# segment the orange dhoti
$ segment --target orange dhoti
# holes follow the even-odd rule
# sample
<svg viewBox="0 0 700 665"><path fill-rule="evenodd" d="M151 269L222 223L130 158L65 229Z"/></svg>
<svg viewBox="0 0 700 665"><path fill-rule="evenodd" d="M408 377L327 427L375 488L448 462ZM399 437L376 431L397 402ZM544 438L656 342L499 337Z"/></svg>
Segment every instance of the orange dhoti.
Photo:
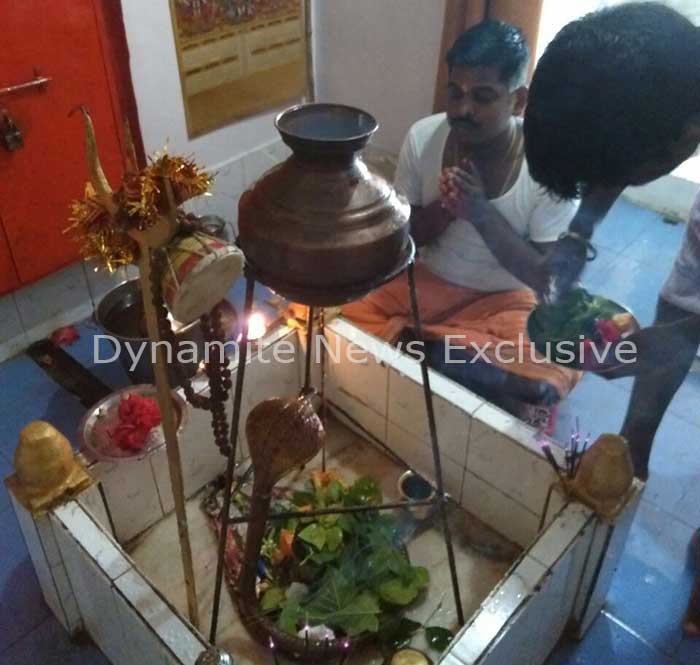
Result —
<svg viewBox="0 0 700 665"><path fill-rule="evenodd" d="M527 319L536 304L535 294L527 289L490 293L483 292L449 283L434 274L419 262L415 266L416 288L424 336L432 341L449 337L452 348L465 347L472 349L478 357L519 377L549 383L563 399L574 387L582 374L547 361L535 351L528 338L526 328ZM390 343L395 343L403 330L412 324L411 303L407 275L404 274L360 300L343 307L342 312L347 319L368 332Z"/></svg>

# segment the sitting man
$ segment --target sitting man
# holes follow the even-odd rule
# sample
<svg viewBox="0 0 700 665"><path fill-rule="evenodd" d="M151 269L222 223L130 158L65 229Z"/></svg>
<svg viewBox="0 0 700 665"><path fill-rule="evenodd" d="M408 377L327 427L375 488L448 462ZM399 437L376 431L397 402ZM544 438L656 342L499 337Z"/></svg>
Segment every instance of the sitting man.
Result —
<svg viewBox="0 0 700 665"><path fill-rule="evenodd" d="M577 204L550 197L531 177L524 155L521 115L526 105L529 49L519 29L498 21L486 21L460 35L448 54L449 80L447 114L435 114L416 123L410 130L401 152L394 186L411 202L411 233L421 252L415 270L419 305L431 364L449 377L517 415L532 421L530 405L550 406L562 398L575 386L579 374L547 362L535 354L528 343L525 323L537 300L532 288L538 288L526 265L512 259L527 250L545 253L566 229L577 211ZM346 318L393 344L412 323L407 276L402 276L342 310ZM487 232L493 225L500 229L497 235Z"/></svg>

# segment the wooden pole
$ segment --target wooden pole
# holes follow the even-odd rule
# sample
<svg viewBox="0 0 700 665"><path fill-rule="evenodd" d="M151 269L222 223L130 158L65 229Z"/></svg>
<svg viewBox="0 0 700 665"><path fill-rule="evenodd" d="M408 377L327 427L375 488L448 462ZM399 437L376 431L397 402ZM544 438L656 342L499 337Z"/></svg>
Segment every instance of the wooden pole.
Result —
<svg viewBox="0 0 700 665"><path fill-rule="evenodd" d="M138 261L146 325L150 341L155 344L156 358L154 365L154 372L162 424L164 435L177 524L190 621L196 629L200 625L191 545L187 521L183 474L177 431L178 427L167 370L167 360L161 340L156 308L153 299L151 250L165 246L173 237L177 230L176 207L170 182L165 178L163 184L168 204L168 214L161 217L155 225L142 231L132 230L129 234L139 243L140 255Z"/></svg>
<svg viewBox="0 0 700 665"><path fill-rule="evenodd" d="M156 343L156 359L154 370L157 393L164 435L176 516L188 605L189 619L195 628L199 628L199 617L192 554L187 521L183 476L177 431L178 427L167 371L167 360L163 346L157 343L161 341L151 284L151 264L150 249L146 244L142 244L140 249L139 268L146 324L151 343Z"/></svg>

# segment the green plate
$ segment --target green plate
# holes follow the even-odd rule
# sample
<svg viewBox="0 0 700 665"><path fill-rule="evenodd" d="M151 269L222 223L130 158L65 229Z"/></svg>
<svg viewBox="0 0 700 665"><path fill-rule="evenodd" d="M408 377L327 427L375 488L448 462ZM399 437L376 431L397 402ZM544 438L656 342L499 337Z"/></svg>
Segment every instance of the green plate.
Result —
<svg viewBox="0 0 700 665"><path fill-rule="evenodd" d="M626 313L633 316L631 311L622 305L605 297L592 295L582 288L578 288L571 291L562 302L555 305L539 304L528 317L527 328L528 335L536 350L541 354L550 358L553 362L571 369L582 369L581 358L581 336L599 341L595 323L597 319L610 319L617 314ZM563 347L556 348L563 342L568 343ZM634 323L639 328L635 318ZM548 342L550 349L548 353Z"/></svg>

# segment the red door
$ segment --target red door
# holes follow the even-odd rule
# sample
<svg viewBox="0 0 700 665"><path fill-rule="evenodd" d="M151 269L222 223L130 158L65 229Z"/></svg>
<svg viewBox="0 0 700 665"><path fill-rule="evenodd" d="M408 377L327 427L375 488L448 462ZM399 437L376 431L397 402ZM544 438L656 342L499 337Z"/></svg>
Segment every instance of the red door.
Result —
<svg viewBox="0 0 700 665"><path fill-rule="evenodd" d="M68 222L70 201L82 194L87 177L81 114L68 115L79 105L87 105L91 111L104 169L111 182L116 184L121 172L121 154L119 132L122 114L110 74L110 54L105 52L104 17L98 0L22 0L2 3L3 42L0 57L0 88L33 80L35 72L53 79L42 89L32 89L0 98L0 106L7 110L23 134L24 147L16 152L6 152L0 145L0 215L12 260L5 256L0 233L0 293L12 289L18 279L23 284L36 280L76 260L78 256L76 243L62 233ZM12 278L12 266L18 274Z"/></svg>

